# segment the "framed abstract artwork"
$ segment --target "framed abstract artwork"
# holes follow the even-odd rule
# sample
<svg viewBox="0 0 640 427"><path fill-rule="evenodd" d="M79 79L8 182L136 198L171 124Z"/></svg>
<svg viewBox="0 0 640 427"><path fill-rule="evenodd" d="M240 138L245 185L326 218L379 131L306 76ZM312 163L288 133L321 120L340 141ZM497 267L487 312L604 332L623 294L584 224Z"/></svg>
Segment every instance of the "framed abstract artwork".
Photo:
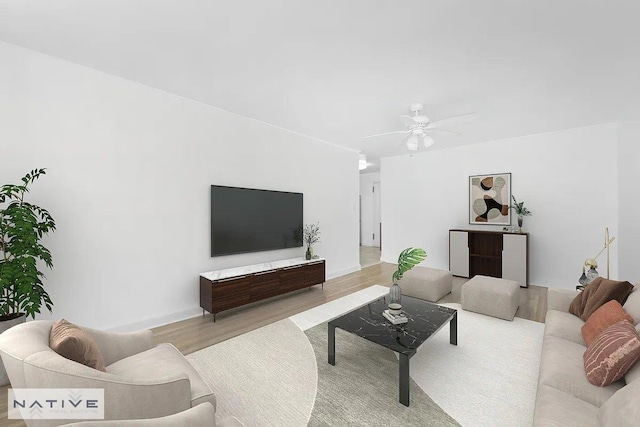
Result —
<svg viewBox="0 0 640 427"><path fill-rule="evenodd" d="M492 225L511 225L511 209L509 208L511 200L511 173L502 173L498 174L478 175L469 176L469 224Z"/></svg>

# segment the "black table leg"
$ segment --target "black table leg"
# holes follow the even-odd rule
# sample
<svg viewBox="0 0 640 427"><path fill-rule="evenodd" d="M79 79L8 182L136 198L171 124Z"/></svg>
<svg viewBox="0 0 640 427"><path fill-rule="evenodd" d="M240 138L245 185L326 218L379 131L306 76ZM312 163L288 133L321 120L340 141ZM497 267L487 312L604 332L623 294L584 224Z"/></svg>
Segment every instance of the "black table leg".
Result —
<svg viewBox="0 0 640 427"><path fill-rule="evenodd" d="M457 311L453 316L450 322L450 344L457 345Z"/></svg>
<svg viewBox="0 0 640 427"><path fill-rule="evenodd" d="M409 355L399 354L399 402L404 405L408 407L409 405L409 386L410 378L409 359Z"/></svg>
<svg viewBox="0 0 640 427"><path fill-rule="evenodd" d="M335 326L330 323L328 325L328 363L335 366Z"/></svg>

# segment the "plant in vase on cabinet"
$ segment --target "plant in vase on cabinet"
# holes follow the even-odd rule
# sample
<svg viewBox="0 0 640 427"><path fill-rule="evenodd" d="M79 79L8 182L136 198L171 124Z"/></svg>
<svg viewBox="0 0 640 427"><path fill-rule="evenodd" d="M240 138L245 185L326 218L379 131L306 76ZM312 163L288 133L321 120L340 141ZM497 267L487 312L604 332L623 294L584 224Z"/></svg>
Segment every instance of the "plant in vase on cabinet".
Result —
<svg viewBox="0 0 640 427"><path fill-rule="evenodd" d="M39 242L47 234L56 229L55 222L47 210L25 201L25 196L29 191L29 185L46 173L44 169L35 169L25 175L21 180L21 184L8 184L0 187L0 333L16 324L24 322L27 316L35 318L35 314L39 313L43 304L50 312L53 304L43 285L44 274L38 269L38 261L43 262L49 268L53 268L51 252ZM4 368L0 362L0 385L9 384Z"/></svg>
<svg viewBox="0 0 640 427"><path fill-rule="evenodd" d="M392 276L393 285L391 286L389 295L390 299L389 306L389 311L393 314L399 314L401 309L401 302L402 292L400 287L397 282L401 280L404 274L426 259L426 250L419 248L413 248L409 247L401 252L398 258L398 265L396 270Z"/></svg>
<svg viewBox="0 0 640 427"><path fill-rule="evenodd" d="M303 233L303 239L307 246L307 249L304 257L308 260L312 259L313 255L313 250L312 245L320 242L320 235L319 222L315 224L309 224L305 225Z"/></svg>
<svg viewBox="0 0 640 427"><path fill-rule="evenodd" d="M522 232L523 220L525 216L531 216L532 212L524 206L524 201L518 203L516 199L512 194L513 204L509 207L514 210L518 216L518 222L519 232Z"/></svg>

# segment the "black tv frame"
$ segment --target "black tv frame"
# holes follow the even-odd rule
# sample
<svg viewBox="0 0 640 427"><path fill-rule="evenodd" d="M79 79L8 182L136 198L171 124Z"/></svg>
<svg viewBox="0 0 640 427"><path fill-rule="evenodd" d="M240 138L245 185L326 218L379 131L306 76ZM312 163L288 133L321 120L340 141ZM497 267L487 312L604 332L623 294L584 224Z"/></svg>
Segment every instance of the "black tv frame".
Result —
<svg viewBox="0 0 640 427"><path fill-rule="evenodd" d="M271 190L243 187L219 185L210 185L210 247L211 257L218 257L223 256L244 254L277 250L294 249L292 248L304 247L304 242L302 239L300 245L292 247L286 248L279 247L235 252L230 252L222 254L213 254L213 223L214 219L211 210L213 202L213 187L222 188L226 188L244 190L258 191L272 193L294 194L302 196L302 207L303 217L301 233L304 226L304 193L287 191Z"/></svg>

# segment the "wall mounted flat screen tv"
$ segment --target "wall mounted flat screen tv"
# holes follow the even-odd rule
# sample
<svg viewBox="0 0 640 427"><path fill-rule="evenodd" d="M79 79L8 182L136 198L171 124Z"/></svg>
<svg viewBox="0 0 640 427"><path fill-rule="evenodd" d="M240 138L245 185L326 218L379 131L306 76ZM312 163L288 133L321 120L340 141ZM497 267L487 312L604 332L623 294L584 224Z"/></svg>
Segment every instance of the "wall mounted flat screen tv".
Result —
<svg viewBox="0 0 640 427"><path fill-rule="evenodd" d="M211 185L211 257L217 256L298 247L302 247L303 209L303 193L298 193L242 188Z"/></svg>

